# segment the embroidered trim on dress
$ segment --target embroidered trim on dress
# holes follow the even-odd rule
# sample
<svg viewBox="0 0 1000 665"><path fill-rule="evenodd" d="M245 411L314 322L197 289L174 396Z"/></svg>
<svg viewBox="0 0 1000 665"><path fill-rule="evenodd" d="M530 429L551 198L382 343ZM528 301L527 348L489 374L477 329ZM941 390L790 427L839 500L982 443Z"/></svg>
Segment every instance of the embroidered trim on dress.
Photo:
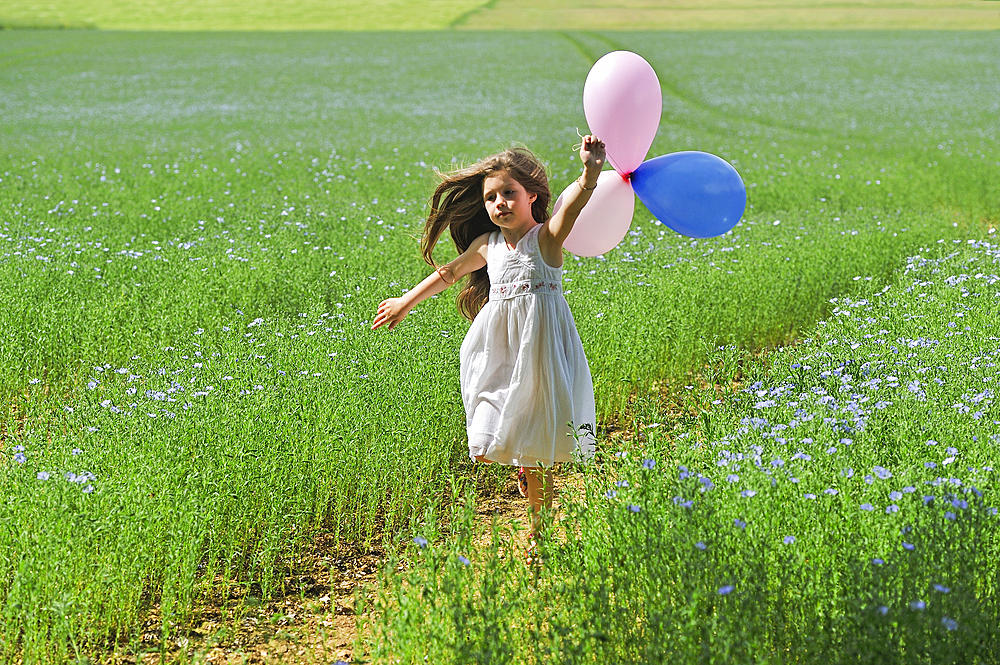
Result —
<svg viewBox="0 0 1000 665"><path fill-rule="evenodd" d="M531 293L562 294L561 283L547 280L523 280L521 281L492 285L490 289L489 296L489 300L508 299L514 297Z"/></svg>

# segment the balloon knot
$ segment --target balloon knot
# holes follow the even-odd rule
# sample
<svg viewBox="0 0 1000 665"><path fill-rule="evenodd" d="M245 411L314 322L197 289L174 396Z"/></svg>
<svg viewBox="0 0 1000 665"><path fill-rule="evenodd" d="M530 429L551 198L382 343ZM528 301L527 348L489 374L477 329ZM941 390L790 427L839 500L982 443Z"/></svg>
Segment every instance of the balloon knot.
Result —
<svg viewBox="0 0 1000 665"><path fill-rule="evenodd" d="M630 181L634 172L630 172L625 174L621 174L622 179L627 182L631 182Z"/></svg>

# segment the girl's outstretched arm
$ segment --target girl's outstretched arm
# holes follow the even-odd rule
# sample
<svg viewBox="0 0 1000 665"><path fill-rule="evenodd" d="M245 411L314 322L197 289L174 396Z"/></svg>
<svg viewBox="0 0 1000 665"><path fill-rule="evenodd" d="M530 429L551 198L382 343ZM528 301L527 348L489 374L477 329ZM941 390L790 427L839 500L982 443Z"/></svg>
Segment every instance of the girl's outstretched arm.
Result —
<svg viewBox="0 0 1000 665"><path fill-rule="evenodd" d="M550 257L559 259L550 265L561 264L561 252L563 244L581 211L588 201L596 185L606 158L604 143L595 135L584 136L580 151L580 158L584 165L584 172L577 181L577 186L569 188L561 207L548 221L539 234L540 247L547 262Z"/></svg>
<svg viewBox="0 0 1000 665"><path fill-rule="evenodd" d="M474 240L467 250L451 262L438 268L416 286L400 297L383 300L379 305L371 329L373 330L384 325L390 330L406 317L410 310L420 302L443 291L466 275L485 266L489 234L483 234Z"/></svg>

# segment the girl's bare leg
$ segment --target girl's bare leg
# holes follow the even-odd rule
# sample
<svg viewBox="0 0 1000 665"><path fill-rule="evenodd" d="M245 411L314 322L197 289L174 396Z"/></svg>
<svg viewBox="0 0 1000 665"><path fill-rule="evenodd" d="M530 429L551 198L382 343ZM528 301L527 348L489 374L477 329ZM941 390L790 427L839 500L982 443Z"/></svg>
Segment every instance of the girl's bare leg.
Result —
<svg viewBox="0 0 1000 665"><path fill-rule="evenodd" d="M530 537L535 540L540 533L543 508L547 511L551 511L554 495L554 481L552 470L535 467L525 467L527 481L528 515L531 521Z"/></svg>
<svg viewBox="0 0 1000 665"><path fill-rule="evenodd" d="M530 539L537 540L541 530L542 508L549 512L552 508L554 496L554 481L552 470L538 467L524 467L527 482L528 516L531 520ZM475 456L476 462L494 463L483 456Z"/></svg>

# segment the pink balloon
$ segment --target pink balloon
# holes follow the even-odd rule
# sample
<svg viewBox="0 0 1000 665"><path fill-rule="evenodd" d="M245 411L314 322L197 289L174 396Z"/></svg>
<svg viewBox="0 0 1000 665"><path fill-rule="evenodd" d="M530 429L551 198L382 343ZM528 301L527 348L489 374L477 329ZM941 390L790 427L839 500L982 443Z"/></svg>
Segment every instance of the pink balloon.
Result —
<svg viewBox="0 0 1000 665"><path fill-rule="evenodd" d="M600 175L596 188L578 217L569 235L564 242L565 249L579 256L596 256L610 251L624 238L631 224L635 205L635 196L630 183L615 171L604 171ZM567 194L573 188L580 188L575 181L568 186L559 197L554 205L553 214L560 209Z"/></svg>
<svg viewBox="0 0 1000 665"><path fill-rule="evenodd" d="M614 51L600 58L591 69L586 79L583 96L584 109L590 131L604 141L609 161L620 174L629 174L642 163L656 135L662 111L662 93L655 71L640 55L627 51Z"/></svg>

